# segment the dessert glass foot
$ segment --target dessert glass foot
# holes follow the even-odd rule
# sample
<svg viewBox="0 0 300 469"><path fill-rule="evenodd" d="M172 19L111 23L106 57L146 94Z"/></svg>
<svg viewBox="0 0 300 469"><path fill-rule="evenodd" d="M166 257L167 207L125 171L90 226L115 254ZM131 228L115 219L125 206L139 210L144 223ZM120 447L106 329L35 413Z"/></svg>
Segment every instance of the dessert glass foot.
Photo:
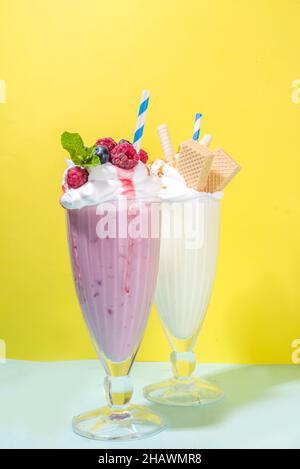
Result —
<svg viewBox="0 0 300 469"><path fill-rule="evenodd" d="M193 377L189 378L183 378L179 379L173 378L162 381L162 382L150 385L144 388L144 396L150 401L160 404L174 406L200 406L216 402L223 397L223 391L216 385L210 382L201 379L197 377Z"/></svg>
<svg viewBox="0 0 300 469"><path fill-rule="evenodd" d="M146 407L134 405L129 405L126 409L117 411L108 406L81 414L73 418L72 425L74 432L84 437L99 440L107 440L124 441L142 438L154 435L164 429L163 421L159 415L150 411Z"/></svg>

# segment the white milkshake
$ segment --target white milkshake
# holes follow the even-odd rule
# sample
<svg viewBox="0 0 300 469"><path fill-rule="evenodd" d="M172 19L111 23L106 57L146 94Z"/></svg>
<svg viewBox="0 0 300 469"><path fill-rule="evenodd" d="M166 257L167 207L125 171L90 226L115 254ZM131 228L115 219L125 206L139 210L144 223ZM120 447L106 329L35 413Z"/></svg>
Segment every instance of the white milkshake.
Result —
<svg viewBox="0 0 300 469"><path fill-rule="evenodd" d="M173 351L171 355L174 377L159 383L148 386L144 389L145 396L150 400L163 404L172 405L198 405L214 401L222 396L222 391L216 386L191 375L197 364L192 350L205 316L211 293L216 269L219 239L220 217L220 201L223 196L222 192L209 193L199 192L188 187L184 179L171 164L160 161L156 161L152 166L152 171L161 177L160 197L162 201L162 228L159 272L154 302Z"/></svg>
<svg viewBox="0 0 300 469"><path fill-rule="evenodd" d="M175 207L170 203L163 203L162 221L163 225L161 247L160 264L155 299L155 304L168 335L171 335L178 339L187 339L195 335L200 328L204 319L211 293L216 267L218 250L219 232L220 200L209 194L204 194L199 198L179 203L177 202ZM182 225L182 236L177 232L176 226Z"/></svg>

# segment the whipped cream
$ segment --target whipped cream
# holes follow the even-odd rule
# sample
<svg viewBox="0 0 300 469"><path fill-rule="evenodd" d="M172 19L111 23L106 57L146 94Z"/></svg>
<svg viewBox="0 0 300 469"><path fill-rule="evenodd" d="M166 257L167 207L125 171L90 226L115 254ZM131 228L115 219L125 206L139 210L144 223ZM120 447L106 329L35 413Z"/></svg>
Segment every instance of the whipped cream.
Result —
<svg viewBox="0 0 300 469"><path fill-rule="evenodd" d="M187 201L193 199L197 199L205 197L209 197L218 199L223 198L223 193L221 192L210 193L197 191L187 186L186 182L182 175L178 172L174 166L162 160L156 160L151 167L151 173L160 177L161 184L159 194L159 198L164 201Z"/></svg>
<svg viewBox="0 0 300 469"><path fill-rule="evenodd" d="M62 206L67 209L79 209L86 206L98 204L107 201L129 198L142 199L157 199L160 189L160 183L159 179L154 173L150 174L149 170L146 165L139 161L137 165L131 170L123 170L115 166L108 162L104 164L87 168L89 175L88 182L78 188L68 188L66 182L67 172L69 168L75 166L71 160L67 160L68 167L65 171L63 178L63 187L65 191L60 200Z"/></svg>

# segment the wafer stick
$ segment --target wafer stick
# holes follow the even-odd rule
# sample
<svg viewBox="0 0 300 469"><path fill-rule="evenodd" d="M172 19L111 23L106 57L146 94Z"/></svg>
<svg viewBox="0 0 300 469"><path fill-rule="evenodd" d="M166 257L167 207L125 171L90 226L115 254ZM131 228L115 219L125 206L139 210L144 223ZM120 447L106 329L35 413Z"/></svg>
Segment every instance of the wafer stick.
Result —
<svg viewBox="0 0 300 469"><path fill-rule="evenodd" d="M205 134L201 139L199 142L201 145L209 146L211 142L213 137L209 134Z"/></svg>
<svg viewBox="0 0 300 469"><path fill-rule="evenodd" d="M163 125L158 126L157 130L165 159L167 160L165 161L172 161L172 160L174 156L174 152L172 144L167 125L165 124L161 124Z"/></svg>

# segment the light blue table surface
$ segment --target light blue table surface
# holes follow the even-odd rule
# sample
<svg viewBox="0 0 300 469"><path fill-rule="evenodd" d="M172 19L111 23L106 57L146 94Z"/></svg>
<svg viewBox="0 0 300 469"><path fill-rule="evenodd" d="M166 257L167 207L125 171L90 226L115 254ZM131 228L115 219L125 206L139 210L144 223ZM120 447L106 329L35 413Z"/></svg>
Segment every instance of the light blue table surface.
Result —
<svg viewBox="0 0 300 469"><path fill-rule="evenodd" d="M173 448L285 448L300 448L300 365L247 366L215 365L202 365L198 367L198 373L217 382L224 389L226 396L221 402L201 408L183 408L165 407L148 403L142 396L143 385L168 377L170 373L170 366L166 363L136 363L132 371L135 387L134 402L148 405L162 414L168 427L165 431L153 437L126 443L104 443L83 438L73 433L71 427L71 420L73 416L83 411L92 409L104 404L102 385L104 373L98 361L36 362L9 360L4 364L0 364L0 448L7 448Z"/></svg>

